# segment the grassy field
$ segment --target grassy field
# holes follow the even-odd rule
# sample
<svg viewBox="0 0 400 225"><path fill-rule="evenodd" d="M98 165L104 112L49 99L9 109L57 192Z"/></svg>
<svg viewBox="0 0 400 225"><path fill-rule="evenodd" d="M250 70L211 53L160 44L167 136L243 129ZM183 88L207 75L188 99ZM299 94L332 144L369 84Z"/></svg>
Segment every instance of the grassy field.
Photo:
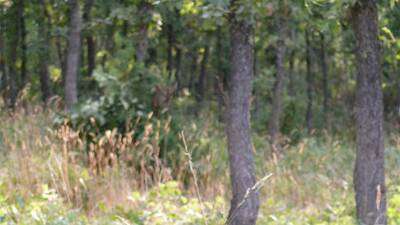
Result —
<svg viewBox="0 0 400 225"><path fill-rule="evenodd" d="M53 225L82 224L144 224L148 225L167 224L202 224L215 225L224 223L229 204L229 192L228 165L223 130L210 121L196 124L187 124L180 136L177 154L179 164L166 166L159 157L160 149L157 141L168 128L168 123L161 123L157 126L147 125L141 138L134 138L134 129L120 136L113 131L106 131L103 136L91 144L81 138L79 131L74 131L67 126L54 127L53 123L54 113L32 108L29 113L19 112L12 115L1 113L0 140L1 161L0 168L0 224L49 224ZM332 137L326 133L314 138L305 138L295 144L284 146L282 158L266 157L269 153L266 137L253 136L258 178L272 174L263 184L261 191L262 204L258 224L291 225L355 224L354 217L355 212L352 182L352 172L354 157L354 144L349 136ZM392 134L386 139L388 196L389 200L388 212L390 224L395 225L400 224L400 138ZM115 149L126 149L118 154Z"/></svg>

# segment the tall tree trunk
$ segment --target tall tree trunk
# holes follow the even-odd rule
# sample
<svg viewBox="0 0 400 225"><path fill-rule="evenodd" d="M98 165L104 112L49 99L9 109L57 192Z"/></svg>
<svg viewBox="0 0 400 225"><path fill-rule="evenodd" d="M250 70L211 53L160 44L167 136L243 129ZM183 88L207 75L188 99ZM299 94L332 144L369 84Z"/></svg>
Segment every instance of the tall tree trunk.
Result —
<svg viewBox="0 0 400 225"><path fill-rule="evenodd" d="M191 65L190 66L190 75L188 87L191 92L194 92L194 87L195 79L197 72L197 68L198 52L196 48L194 50L190 52Z"/></svg>
<svg viewBox="0 0 400 225"><path fill-rule="evenodd" d="M0 85L0 92L3 98L4 97L5 97L6 90L5 90L7 86L7 74L6 65L5 60L6 62L5 47L4 37L5 29L4 19L5 17L4 13L4 9L1 5L0 7L1 12L0 17L0 50L0 71L1 75L0 80L1 84ZM6 99L2 99L4 100L5 103L6 101Z"/></svg>
<svg viewBox="0 0 400 225"><path fill-rule="evenodd" d="M209 54L209 47L207 44L204 49L203 55L200 66L200 70L199 79L197 83L197 98L198 102L202 102L204 100L205 92L207 77L207 70Z"/></svg>
<svg viewBox="0 0 400 225"><path fill-rule="evenodd" d="M114 53L115 46L114 35L116 31L115 23L114 19L111 24L108 25L106 29L106 33L105 48L106 54L104 54L101 61L101 65L104 71L105 69L106 71L106 65L108 58L112 57ZM110 14L110 12L106 13L109 14Z"/></svg>
<svg viewBox="0 0 400 225"><path fill-rule="evenodd" d="M42 95L42 99L44 103L48 103L47 102L51 95L51 88L49 76L48 66L48 62L50 54L49 55L50 35L50 24L49 15L47 11L46 4L46 0L40 0L41 10L41 16L38 20L39 28L39 32L41 35L40 45L39 58L40 59L39 64L39 69L40 83Z"/></svg>
<svg viewBox="0 0 400 225"><path fill-rule="evenodd" d="M284 66L286 50L286 45L285 40L287 33L287 26L285 18L282 16L278 16L277 22L278 36L278 40L275 47L276 53L276 63L275 61L276 69L276 80L275 80L272 103L272 111L268 126L272 149L276 152L280 149L277 145L277 140L279 135L280 129L280 122L281 116L283 109L283 102L284 84L286 73L285 66Z"/></svg>
<svg viewBox="0 0 400 225"><path fill-rule="evenodd" d="M257 219L259 207L259 196L257 191L249 191L256 183L253 155L252 140L251 142L249 116L250 99L252 91L253 61L253 48L250 40L253 29L251 23L245 20L242 15L237 15L237 9L240 3L235 0L231 0L230 23L231 53L230 63L231 66L229 88L229 98L227 108L227 120L226 127L230 167L230 173L232 189L232 197L228 220L228 224L233 225L254 225Z"/></svg>
<svg viewBox="0 0 400 225"><path fill-rule="evenodd" d="M172 77L173 67L173 49L175 42L175 38L173 29L173 25L171 23L167 23L169 24L166 24L167 45L167 65L168 77L170 78Z"/></svg>
<svg viewBox="0 0 400 225"><path fill-rule="evenodd" d="M312 131L313 125L313 111L312 113L313 105L313 83L314 81L312 68L311 61L312 61L311 56L311 51L312 51L310 42L309 31L307 30L305 31L306 49L306 60L307 74L306 78L307 82L307 104L306 119L306 123L307 131L310 133Z"/></svg>
<svg viewBox="0 0 400 225"><path fill-rule="evenodd" d="M140 63L145 61L147 57L148 41L148 33L149 23L151 19L151 11L152 5L146 0L142 0L139 4L139 12L140 21L138 25L138 35L136 49L136 61Z"/></svg>
<svg viewBox="0 0 400 225"><path fill-rule="evenodd" d="M295 68L294 69L295 63L295 50L291 50L289 57L289 68L288 75L289 79L288 90L288 94L290 97L294 97L296 93L295 88L295 80L294 76Z"/></svg>
<svg viewBox="0 0 400 225"><path fill-rule="evenodd" d="M14 110L16 104L18 93L18 83L21 74L18 74L16 63L18 58L18 48L20 41L20 20L19 15L20 17L20 11L19 9L21 4L18 0L15 5L13 3L9 9L8 8L6 29L9 31L5 33L7 36L6 41L7 58L6 65L8 69L8 75L6 81L7 85L6 86L6 94L5 92L6 105L9 109ZM17 24L14 23L17 21Z"/></svg>
<svg viewBox="0 0 400 225"><path fill-rule="evenodd" d="M395 110L396 118L398 118L399 123L400 121L400 79L397 75L396 82L396 106L395 104L396 109ZM397 68L397 62L395 62L396 64L396 71L398 71Z"/></svg>
<svg viewBox="0 0 400 225"><path fill-rule="evenodd" d="M223 108L225 103L224 100L224 81L226 76L224 67L223 56L223 34L222 27L218 25L216 32L216 46L215 50L216 56L216 67L217 73L215 77L214 84L214 90L216 97L218 105L218 111L219 119L223 121Z"/></svg>
<svg viewBox="0 0 400 225"><path fill-rule="evenodd" d="M27 66L26 68L27 62L27 52L26 37L27 31L26 33L25 19L25 15L24 11L25 9L24 0L19 0L18 3L18 8L19 26L18 31L19 29L19 33L18 35L20 36L19 41L20 41L21 57L20 79L18 83L18 92L23 89L24 86L26 82L27 77Z"/></svg>
<svg viewBox="0 0 400 225"><path fill-rule="evenodd" d="M73 105L78 102L78 95L77 84L81 47L81 20L79 2L78 0L69 0L70 10L70 23L68 41L68 46L67 63L65 83L65 94L66 110L71 110Z"/></svg>
<svg viewBox="0 0 400 225"><path fill-rule="evenodd" d="M319 33L320 37L320 61L322 73L323 93L323 108L324 120L326 124L325 127L328 128L330 127L329 120L329 110L330 93L328 83L328 66L326 53L325 38L324 34L321 32Z"/></svg>
<svg viewBox="0 0 400 225"><path fill-rule="evenodd" d="M91 77L95 68L96 64L96 45L95 40L93 36L89 30L86 35L87 55L87 74L90 78ZM93 6L94 0L86 0L85 3L83 13L83 19L86 24L89 24L91 21L91 10Z"/></svg>
<svg viewBox="0 0 400 225"><path fill-rule="evenodd" d="M66 71L66 58L67 48L63 48L62 41L63 36L62 38L60 35L56 37L55 42L57 54L59 64L61 71L61 79L62 79L61 83L64 87L65 83Z"/></svg>
<svg viewBox="0 0 400 225"><path fill-rule="evenodd" d="M374 0L358 1L351 9L351 23L356 39L357 84L356 99L356 106L355 110L356 114L357 138L357 151L354 175L354 186L356 194L357 213L357 217L360 223L366 225L387 224L386 213L386 194L384 164L383 102L381 86L381 71L380 44L378 38L378 13L376 4Z"/></svg>
<svg viewBox="0 0 400 225"><path fill-rule="evenodd" d="M182 78L181 65L182 51L180 47L178 47L176 48L175 63L175 69L176 67L175 76L177 86L176 93L180 93L179 92L182 88Z"/></svg>

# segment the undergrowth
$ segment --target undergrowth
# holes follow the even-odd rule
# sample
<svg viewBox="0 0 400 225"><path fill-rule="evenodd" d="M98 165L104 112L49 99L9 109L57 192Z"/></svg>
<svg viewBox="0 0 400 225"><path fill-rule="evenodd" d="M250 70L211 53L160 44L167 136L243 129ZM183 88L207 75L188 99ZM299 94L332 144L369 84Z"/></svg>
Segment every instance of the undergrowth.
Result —
<svg viewBox="0 0 400 225"><path fill-rule="evenodd" d="M176 161L167 163L161 156L161 138L169 129L170 121L149 121L144 123L141 135L136 136L134 127L122 134L110 129L97 136L89 143L81 138L80 130L74 130L66 125L55 127L52 122L53 112L32 107L28 113L21 111L11 115L3 112L0 116L1 123L0 130L0 224L49 224L54 225L85 224L150 224L204 224L215 225L224 224L229 207L229 177L225 141L223 131L211 118L202 122L181 121L187 147L180 141L178 133L175 153ZM349 138L325 135L303 139L296 144L283 146L282 156L278 158L268 157L270 151L265 137L254 134L253 138L256 157L257 174L259 178L272 173L261 190L261 206L258 224L289 225L311 224L316 225L335 224L339 225L355 224L354 195L352 185L352 173L355 149L354 144ZM399 181L400 147L400 139L394 135L388 135L386 146L387 160L388 207L389 223L393 225L400 224L400 185ZM192 162L188 162L187 152L191 153ZM201 201L195 190L200 192ZM198 182L194 182L194 173ZM188 168L190 163L194 170Z"/></svg>

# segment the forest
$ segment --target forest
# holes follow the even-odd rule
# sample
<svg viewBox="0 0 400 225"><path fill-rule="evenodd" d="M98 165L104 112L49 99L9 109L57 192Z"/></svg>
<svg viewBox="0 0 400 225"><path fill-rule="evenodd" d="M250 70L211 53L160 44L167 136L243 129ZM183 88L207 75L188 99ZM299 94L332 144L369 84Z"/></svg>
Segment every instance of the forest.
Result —
<svg viewBox="0 0 400 225"><path fill-rule="evenodd" d="M400 0L26 0L0 0L0 224L11 225L331 225L400 225Z"/></svg>

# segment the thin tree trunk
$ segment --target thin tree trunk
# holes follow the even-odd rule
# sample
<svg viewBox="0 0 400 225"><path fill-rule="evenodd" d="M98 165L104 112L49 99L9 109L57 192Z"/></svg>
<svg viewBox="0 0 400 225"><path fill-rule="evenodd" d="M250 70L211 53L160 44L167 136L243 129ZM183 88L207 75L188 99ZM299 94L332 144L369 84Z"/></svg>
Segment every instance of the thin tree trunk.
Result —
<svg viewBox="0 0 400 225"><path fill-rule="evenodd" d="M307 82L307 104L306 119L306 123L307 131L310 133L312 131L313 125L313 111L312 113L313 105L313 80L314 80L312 72L311 57L311 50L310 39L308 30L305 31L306 49L306 60L307 74L306 78Z"/></svg>
<svg viewBox="0 0 400 225"><path fill-rule="evenodd" d="M179 92L182 88L182 80L181 65L182 51L180 47L176 48L175 63L176 63L175 66L176 70L175 73L175 77L177 85L176 93L180 93Z"/></svg>
<svg viewBox="0 0 400 225"><path fill-rule="evenodd" d="M1 48L0 55L0 70L1 74L0 83L1 81L0 88L0 92L3 98L3 99L5 103L7 99L4 98L5 96L7 84L7 79L6 60L5 51L4 36L5 30L4 17L5 17L4 13L4 9L1 5L0 8L1 12L0 29L0 50Z"/></svg>
<svg viewBox="0 0 400 225"><path fill-rule="evenodd" d="M216 97L218 105L218 112L219 118L222 122L223 118L223 108L225 103L224 102L224 87L225 71L223 67L223 47L222 42L223 34L222 27L218 25L216 32L216 47L215 51L216 55L216 60L217 66L216 64L217 73L215 77L214 84L214 90Z"/></svg>
<svg viewBox="0 0 400 225"><path fill-rule="evenodd" d="M190 75L188 87L191 92L194 92L194 87L195 79L197 72L197 67L198 53L197 49L194 49L190 54L191 63L190 68Z"/></svg>
<svg viewBox="0 0 400 225"><path fill-rule="evenodd" d="M96 64L96 45L95 40L91 32L87 32L86 36L87 54L87 74L90 78L91 77L95 68ZM86 24L89 24L91 21L91 10L93 6L94 0L86 0L85 3L83 13L83 19Z"/></svg>
<svg viewBox="0 0 400 225"><path fill-rule="evenodd" d="M172 77L173 65L173 49L175 42L173 27L171 23L167 23L169 24L166 24L167 40L167 65L168 77L170 78Z"/></svg>
<svg viewBox="0 0 400 225"><path fill-rule="evenodd" d="M106 54L104 54L103 58L102 56L101 65L104 71L106 69L106 65L108 58L109 58L113 55L115 46L114 40L115 28L115 23L116 22L112 21L112 24L108 25L106 29L106 35L105 46Z"/></svg>
<svg viewBox="0 0 400 225"><path fill-rule="evenodd" d="M152 5L146 0L142 0L139 5L139 12L140 21L138 27L138 35L136 49L136 60L139 64L140 63L145 61L147 57L148 41L148 31L151 13L151 11Z"/></svg>
<svg viewBox="0 0 400 225"><path fill-rule="evenodd" d="M290 97L294 97L296 93L295 88L295 80L294 75L295 67L294 69L295 63L295 52L293 49L290 53L289 58L289 68L288 75L289 79L288 90L288 94Z"/></svg>
<svg viewBox="0 0 400 225"><path fill-rule="evenodd" d="M281 116L283 109L283 103L284 83L286 74L286 70L284 64L285 61L286 47L285 39L287 34L287 25L284 17L279 16L277 25L279 38L276 44L276 63L275 61L276 67L276 78L274 86L274 90L272 102L272 111L268 126L269 130L269 134L271 141L273 151L277 151L280 149L277 145L277 141L280 131L280 122Z"/></svg>
<svg viewBox="0 0 400 225"><path fill-rule="evenodd" d="M78 99L77 81L78 77L81 45L81 20L79 2L78 0L70 0L69 3L71 12L70 13L70 22L68 42L67 66L66 70L65 87L65 94L66 110L71 110L73 105L77 103Z"/></svg>
<svg viewBox="0 0 400 225"><path fill-rule="evenodd" d="M41 40L39 56L40 61L39 64L39 72L42 97L43 102L46 104L48 100L51 96L51 88L49 76L48 66L48 62L50 54L49 55L50 35L50 24L49 15L46 8L46 0L40 0L41 8L41 16L38 21L39 27L39 32L41 35Z"/></svg>
<svg viewBox="0 0 400 225"><path fill-rule="evenodd" d="M203 55L200 66L200 70L199 79L197 83L197 98L198 102L202 102L204 100L206 83L207 79L207 69L209 54L209 47L207 44L204 49Z"/></svg>
<svg viewBox="0 0 400 225"><path fill-rule="evenodd" d="M329 110L330 93L328 83L328 68L326 52L325 39L324 35L321 31L320 36L320 60L322 73L323 93L323 108L324 120L326 124L326 128L330 128L329 121L329 114L330 108Z"/></svg>
<svg viewBox="0 0 400 225"><path fill-rule="evenodd" d="M66 57L65 57L67 50L65 47L64 50L61 41L62 43L62 38L63 37L59 36L55 39L55 42L59 64L61 71L62 84L64 87L65 82L66 72Z"/></svg>
<svg viewBox="0 0 400 225"><path fill-rule="evenodd" d="M231 66L229 88L229 98L227 108L227 120L226 127L230 167L230 173L232 189L232 195L231 206L227 223L231 225L254 225L257 219L259 207L259 196L257 191L250 192L246 197L246 193L254 186L256 181L255 174L252 143L250 133L249 111L250 105L250 99L252 91L253 61L253 48L250 40L253 28L249 22L245 21L242 15L237 15L236 11L239 4L237 0L231 0L230 28L231 48L231 56L230 60Z"/></svg>
<svg viewBox="0 0 400 225"><path fill-rule="evenodd" d="M18 85L18 92L23 89L24 86L26 82L27 77L27 67L26 69L27 61L27 53L26 36L27 32L26 31L24 9L25 9L24 0L19 0L18 2L18 6L19 26L19 34L20 38L19 39L20 43L21 55L21 60L20 77L21 79Z"/></svg>
<svg viewBox="0 0 400 225"><path fill-rule="evenodd" d="M351 20L352 28L355 34L356 40L357 83L356 102L355 113L356 111L357 140L357 151L354 175L354 186L356 195L357 215L360 224L366 225L387 224L386 211L386 194L384 164L384 144L383 121L383 100L381 86L381 71L380 44L378 38L378 13L377 6L374 0L358 1L351 9Z"/></svg>
<svg viewBox="0 0 400 225"><path fill-rule="evenodd" d="M6 104L9 109L13 110L15 109L18 93L18 80L21 74L18 74L16 64L18 56L18 48L20 41L20 26L19 24L20 20L19 18L20 14L19 10L20 4L18 1L17 4L12 4L8 11L9 12L7 16L9 18L6 25L8 32L6 33L7 37L6 41L7 51L7 59L6 64L8 68L8 73L6 91L5 96L6 100ZM16 20L19 23L14 24Z"/></svg>

